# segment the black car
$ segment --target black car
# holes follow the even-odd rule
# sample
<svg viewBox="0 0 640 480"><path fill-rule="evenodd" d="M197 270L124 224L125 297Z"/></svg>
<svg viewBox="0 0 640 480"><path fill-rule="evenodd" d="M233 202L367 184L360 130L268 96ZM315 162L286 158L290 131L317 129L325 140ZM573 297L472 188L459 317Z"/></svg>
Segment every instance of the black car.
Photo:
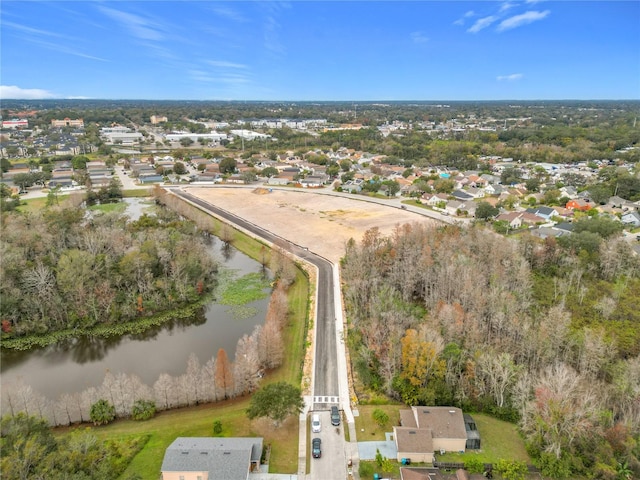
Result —
<svg viewBox="0 0 640 480"><path fill-rule="evenodd" d="M331 424L335 426L339 426L340 424L340 414L337 406L332 406L331 409Z"/></svg>
<svg viewBox="0 0 640 480"><path fill-rule="evenodd" d="M321 439L319 438L313 438L312 443L312 454L313 458L320 458L321 456Z"/></svg>

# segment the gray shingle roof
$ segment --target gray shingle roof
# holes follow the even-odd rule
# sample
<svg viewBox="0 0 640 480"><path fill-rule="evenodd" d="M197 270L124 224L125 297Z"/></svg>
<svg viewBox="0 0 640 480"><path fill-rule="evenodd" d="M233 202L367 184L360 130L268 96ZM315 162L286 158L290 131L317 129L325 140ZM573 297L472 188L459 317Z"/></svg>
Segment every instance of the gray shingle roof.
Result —
<svg viewBox="0 0 640 480"><path fill-rule="evenodd" d="M162 472L209 472L209 477L218 480L247 480L252 462L259 462L262 452L263 438L232 438L210 437L178 437L166 450L161 469Z"/></svg>

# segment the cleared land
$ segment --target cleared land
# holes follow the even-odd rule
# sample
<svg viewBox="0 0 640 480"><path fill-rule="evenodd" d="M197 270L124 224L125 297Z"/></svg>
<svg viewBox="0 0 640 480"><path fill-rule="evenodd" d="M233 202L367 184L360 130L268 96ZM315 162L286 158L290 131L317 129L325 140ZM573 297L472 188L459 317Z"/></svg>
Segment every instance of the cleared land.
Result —
<svg viewBox="0 0 640 480"><path fill-rule="evenodd" d="M293 190L274 190L239 188L205 188L189 187L188 192L219 207L243 218L269 231L310 250L336 263L344 255L346 242L352 238L359 242L366 231L376 226L383 235L390 235L396 226L409 223L434 221L398 208L360 200L353 198Z"/></svg>

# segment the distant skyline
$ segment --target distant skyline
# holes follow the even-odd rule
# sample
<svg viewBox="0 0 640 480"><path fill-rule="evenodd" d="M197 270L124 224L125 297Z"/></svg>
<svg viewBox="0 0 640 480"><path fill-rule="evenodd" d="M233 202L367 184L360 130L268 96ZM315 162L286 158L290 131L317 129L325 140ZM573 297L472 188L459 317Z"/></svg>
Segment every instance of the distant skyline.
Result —
<svg viewBox="0 0 640 480"><path fill-rule="evenodd" d="M437 1L355 1L225 2L203 1L25 1L3 0L0 12L0 99L84 98L99 99L186 100L342 101L640 99L640 1Z"/></svg>

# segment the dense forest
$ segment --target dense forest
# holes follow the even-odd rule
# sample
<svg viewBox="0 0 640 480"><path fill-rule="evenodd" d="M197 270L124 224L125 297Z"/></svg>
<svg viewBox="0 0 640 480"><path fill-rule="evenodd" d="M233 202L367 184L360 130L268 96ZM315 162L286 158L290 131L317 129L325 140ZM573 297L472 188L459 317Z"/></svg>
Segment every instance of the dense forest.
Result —
<svg viewBox="0 0 640 480"><path fill-rule="evenodd" d="M148 435L126 438L116 441L100 441L96 435L88 429L75 431L66 437L55 437L45 420L22 413L12 417L3 417L0 426L2 438L0 445L0 467L5 479L87 480L91 479L112 480L120 478L130 461L144 446L149 439ZM134 480L138 476L128 475L122 478Z"/></svg>
<svg viewBox="0 0 640 480"><path fill-rule="evenodd" d="M358 394L364 399L373 393L384 394L411 404L457 405L468 411L484 411L518 423L532 457L546 475L557 477L615 478L619 464L627 465L640 477L640 342L636 333L640 320L637 311L640 288L640 261L622 238L598 239L598 250L587 252L576 245L561 245L552 240L541 242L529 237L518 240L502 237L484 228L428 227L415 224L398 227L393 235L384 238L377 230L368 231L360 243L351 240L342 263L345 302L349 318L352 361L358 380Z"/></svg>
<svg viewBox="0 0 640 480"><path fill-rule="evenodd" d="M0 243L2 266L0 278L0 312L3 339L69 329L84 329L100 325L115 325L192 303L215 286L217 263L210 254L201 234L193 223L182 220L169 210L159 210L155 216L144 215L138 221L131 221L125 216L117 214L92 215L82 208L64 208L54 207L35 213L25 214L12 212L3 214L3 233Z"/></svg>

